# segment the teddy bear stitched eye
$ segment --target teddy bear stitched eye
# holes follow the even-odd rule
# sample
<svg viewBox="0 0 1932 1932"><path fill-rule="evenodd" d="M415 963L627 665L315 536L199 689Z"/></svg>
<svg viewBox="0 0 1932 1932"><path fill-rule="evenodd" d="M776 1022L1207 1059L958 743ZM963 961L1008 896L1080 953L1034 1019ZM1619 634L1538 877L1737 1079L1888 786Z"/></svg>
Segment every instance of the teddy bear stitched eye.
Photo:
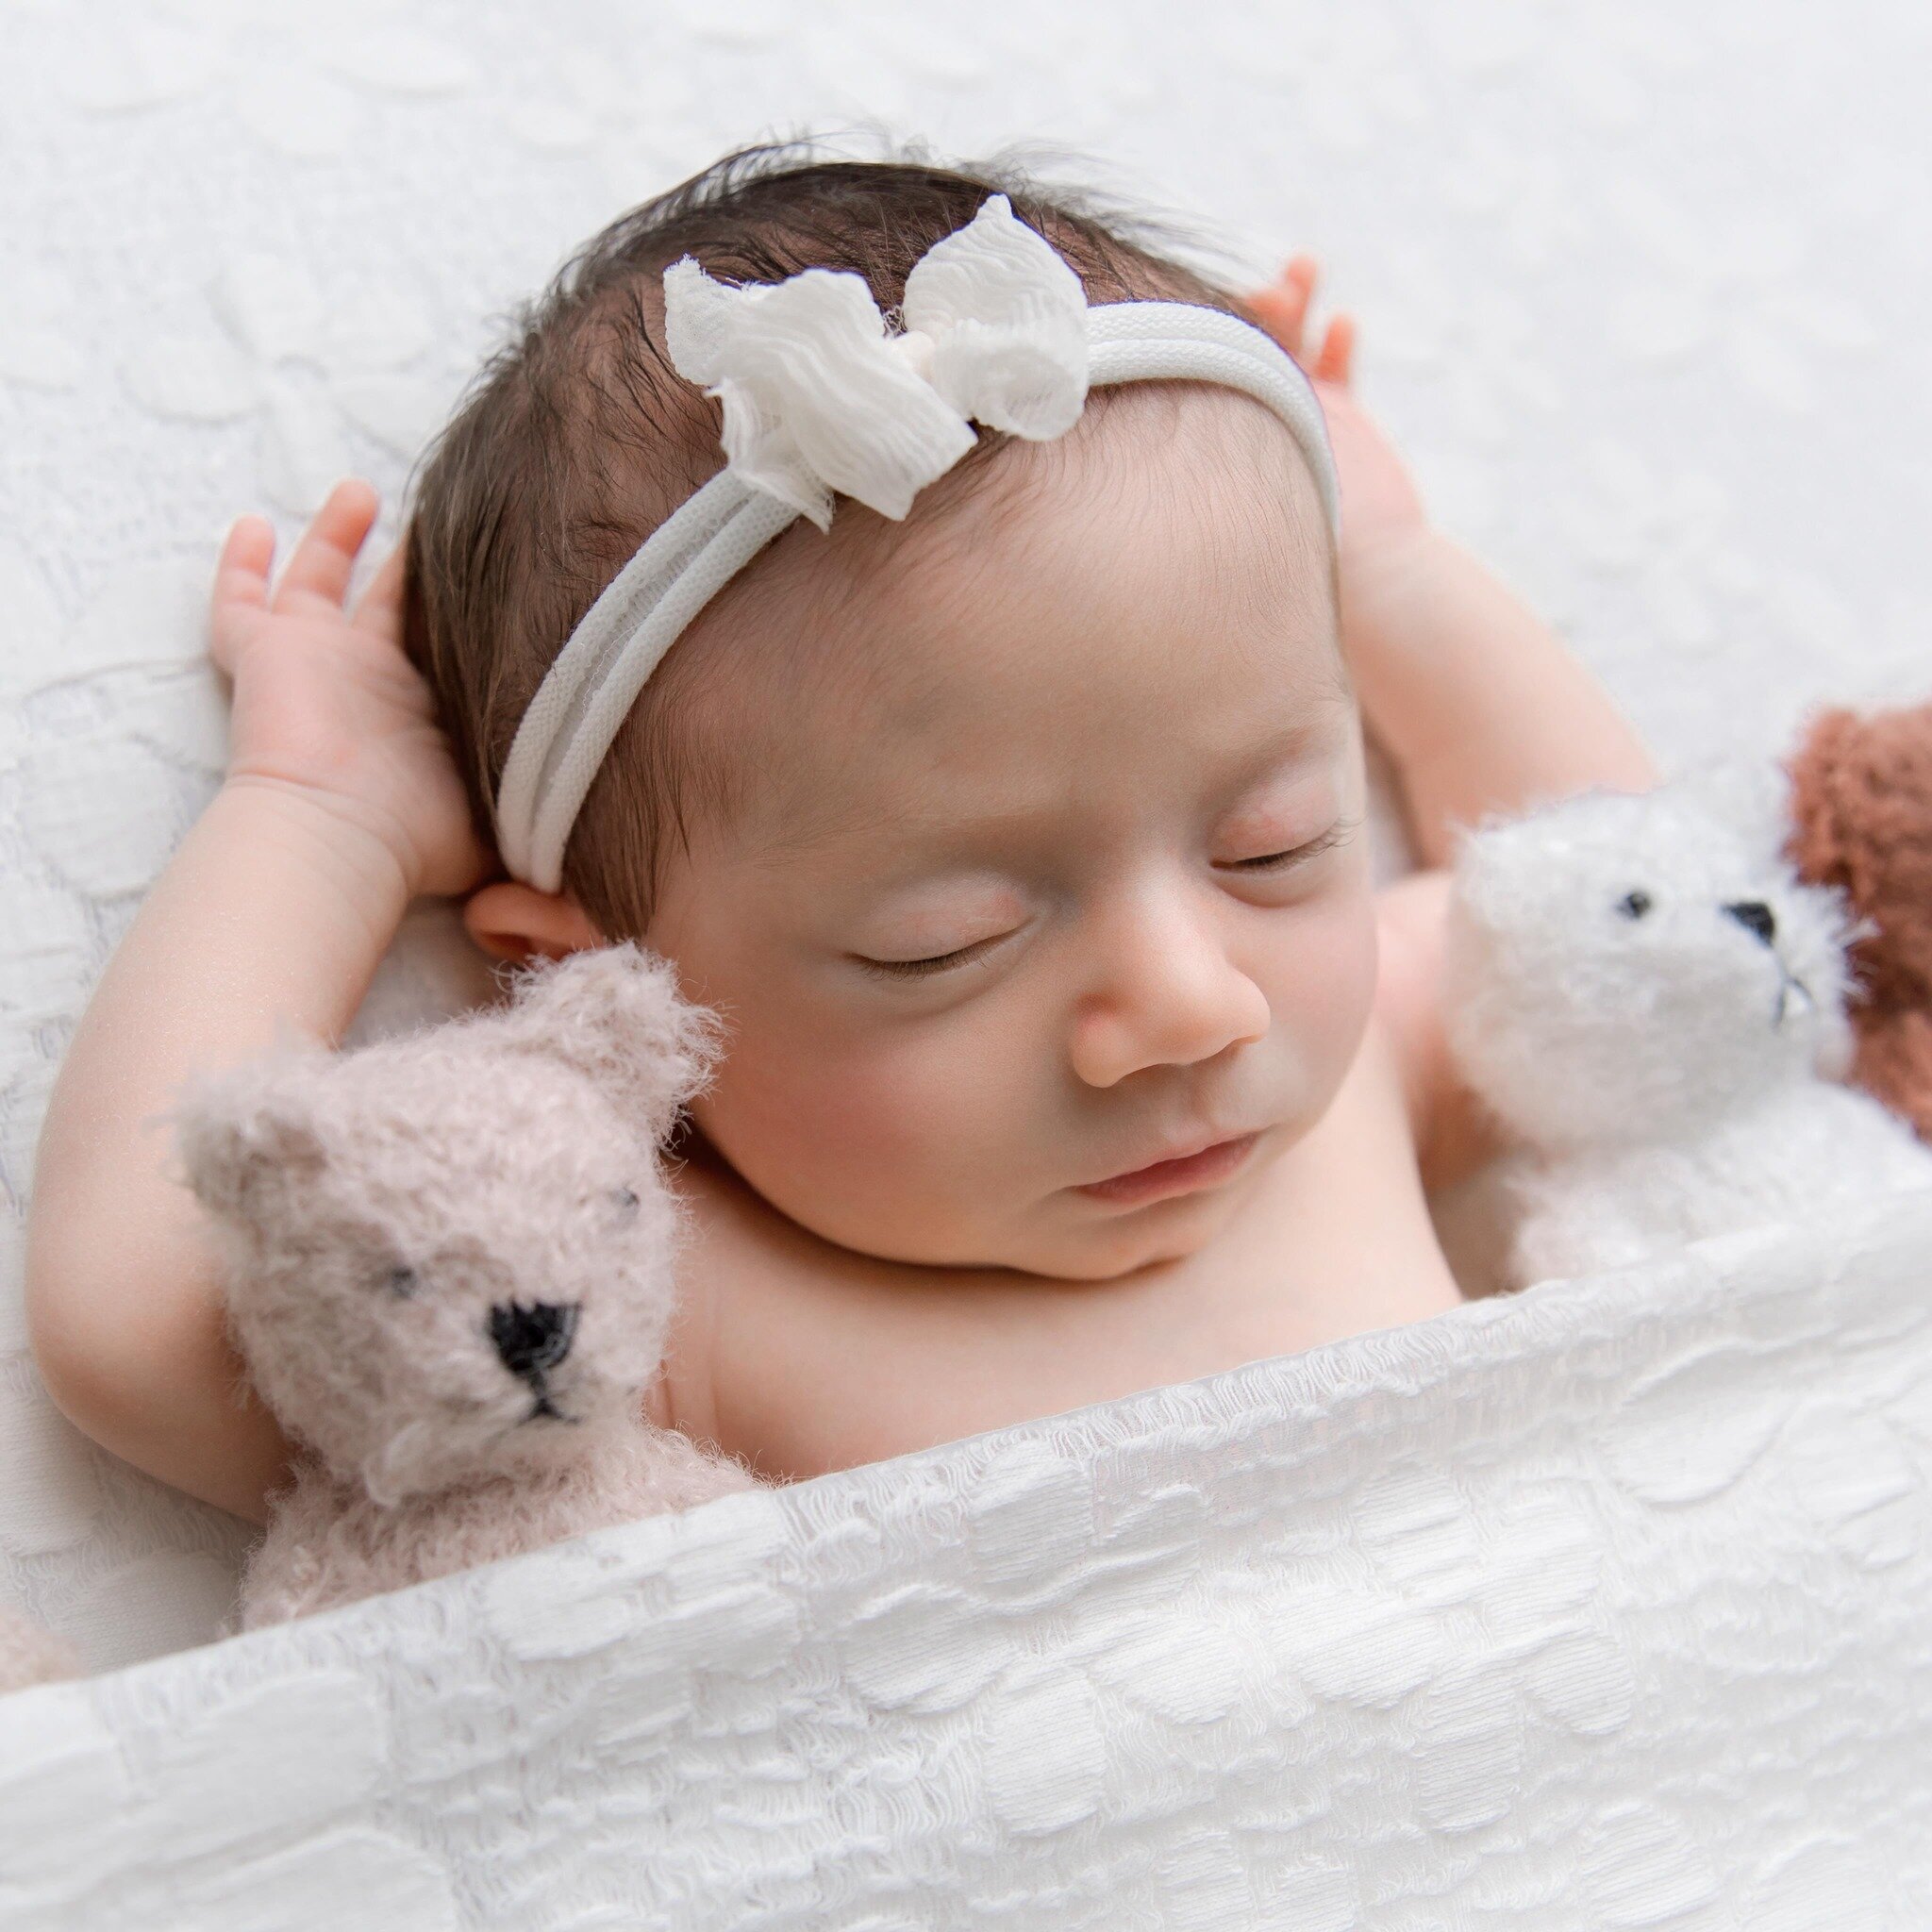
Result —
<svg viewBox="0 0 1932 1932"><path fill-rule="evenodd" d="M1643 889L1635 889L1629 892L1618 903L1617 909L1624 916L1634 921L1641 919L1651 910L1654 903L1651 895Z"/></svg>
<svg viewBox="0 0 1932 1932"><path fill-rule="evenodd" d="M399 1298L408 1298L414 1294L419 1284L417 1273L413 1268L399 1264L390 1270L385 1279L385 1285L391 1293Z"/></svg>
<svg viewBox="0 0 1932 1932"><path fill-rule="evenodd" d="M613 1197L620 1210L626 1216L634 1213L640 1206L640 1196L631 1189L627 1187L617 1190Z"/></svg>

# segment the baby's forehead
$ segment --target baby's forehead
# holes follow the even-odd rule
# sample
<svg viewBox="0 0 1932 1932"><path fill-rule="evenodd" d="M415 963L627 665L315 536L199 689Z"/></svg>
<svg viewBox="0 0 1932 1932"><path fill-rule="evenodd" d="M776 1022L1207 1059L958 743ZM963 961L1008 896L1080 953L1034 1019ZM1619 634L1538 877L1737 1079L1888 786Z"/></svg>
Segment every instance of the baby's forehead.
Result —
<svg viewBox="0 0 1932 1932"><path fill-rule="evenodd" d="M1000 569L1023 552L1046 570L1065 549L1129 544L1150 559L1185 551L1190 538L1219 536L1229 569L1247 575L1274 564L1283 591L1322 590L1334 545L1316 480L1291 433L1272 410L1240 391L1200 382L1159 382L1094 390L1076 426L1063 438L1039 443L986 437L967 459L922 494L903 526L859 515L834 532L826 561L845 581L872 575L885 590L912 590L917 572L936 596L947 593L947 579L996 592Z"/></svg>
<svg viewBox="0 0 1932 1932"><path fill-rule="evenodd" d="M1187 758L1229 763L1339 711L1352 724L1353 702L1340 651L1330 537L1315 482L1284 425L1246 396L1196 384L1146 384L1096 394L1076 431L1052 444L1002 443L963 477L954 474L924 493L902 526L842 504L828 537L802 525L783 539L773 570L747 580L727 631L711 641L721 676L709 693L713 740L725 716L751 780L740 828L754 841L794 849L810 827L890 817L939 791L974 794L989 808L1004 793L1091 786L1108 758L1145 764Z"/></svg>

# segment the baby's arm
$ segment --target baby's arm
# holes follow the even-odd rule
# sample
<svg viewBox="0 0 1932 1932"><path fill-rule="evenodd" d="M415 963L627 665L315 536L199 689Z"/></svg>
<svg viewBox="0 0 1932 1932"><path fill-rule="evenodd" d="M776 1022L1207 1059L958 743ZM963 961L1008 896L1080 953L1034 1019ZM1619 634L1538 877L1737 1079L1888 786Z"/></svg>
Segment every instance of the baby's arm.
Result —
<svg viewBox="0 0 1932 1932"><path fill-rule="evenodd" d="M1307 313L1317 272L1306 256L1291 262L1278 284L1248 298L1255 314L1310 372L1324 409L1341 484L1341 618L1344 646L1368 724L1395 764L1423 870L1380 894L1381 970L1376 1008L1406 1076L1424 1181L1434 1189L1466 1174L1496 1151L1492 1131L1459 1078L1444 1036L1439 991L1451 861L1457 826L1594 787L1641 791L1657 782L1651 759L1603 688L1495 575L1430 525L1404 466L1351 393L1354 326L1345 315L1330 323L1319 350L1304 358Z"/></svg>
<svg viewBox="0 0 1932 1932"><path fill-rule="evenodd" d="M1354 332L1347 317L1335 319L1310 369L1324 409L1341 484L1341 614L1344 645L1368 724L1397 767L1421 859L1429 868L1448 863L1457 827L1594 787L1641 791L1657 782L1649 756L1602 687L1522 601L1479 561L1432 526L1400 460L1355 400L1350 385ZM1276 286L1250 298L1257 317L1298 357L1315 275L1313 261L1298 257Z"/></svg>
<svg viewBox="0 0 1932 1932"><path fill-rule="evenodd" d="M286 1441L247 1387L225 1336L219 1264L196 1202L172 1176L172 1141L163 1120L186 1081L249 1058L290 1031L333 1042L351 1017L413 893L462 891L482 867L465 800L425 689L400 651L401 556L391 558L351 615L343 607L352 570L378 507L367 484L340 485L303 537L271 597L274 533L260 518L242 518L228 534L211 606L211 653L235 684L230 775L162 874L111 960L65 1058L41 1142L29 1229L27 1299L35 1354L54 1399L77 1424L114 1453L193 1494L257 1520L288 1458Z"/></svg>
<svg viewBox="0 0 1932 1932"><path fill-rule="evenodd" d="M1420 856L1428 867L1447 864L1457 827L1595 787L1637 792L1657 782L1652 759L1602 687L1521 600L1478 560L1441 533L1425 525L1343 583L1343 633L1368 721L1397 767Z"/></svg>

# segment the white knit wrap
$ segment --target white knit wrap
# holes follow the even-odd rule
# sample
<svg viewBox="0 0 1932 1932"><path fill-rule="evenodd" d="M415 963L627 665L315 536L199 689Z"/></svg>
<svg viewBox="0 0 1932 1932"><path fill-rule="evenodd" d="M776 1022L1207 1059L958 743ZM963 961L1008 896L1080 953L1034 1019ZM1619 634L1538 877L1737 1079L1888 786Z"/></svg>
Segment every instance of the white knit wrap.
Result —
<svg viewBox="0 0 1932 1932"><path fill-rule="evenodd" d="M592 781L641 687L683 629L739 570L801 515L825 529L841 493L898 521L920 490L951 468L975 441L974 422L1036 441L1058 438L1079 419L1090 387L1145 380L1194 380L1240 390L1270 408L1290 429L1315 477L1331 527L1339 529L1339 494L1321 407L1303 371L1269 336L1222 309L1162 301L1088 306L1079 279L1041 235L1014 218L1007 196L992 194L965 227L937 242L907 276L898 333L892 333L860 275L811 268L770 286L718 283L688 256L664 273L667 349L676 370L723 404L725 465L657 529L591 607L552 666L522 721L503 774L495 810L500 851L510 874L549 892L560 890L565 844Z"/></svg>

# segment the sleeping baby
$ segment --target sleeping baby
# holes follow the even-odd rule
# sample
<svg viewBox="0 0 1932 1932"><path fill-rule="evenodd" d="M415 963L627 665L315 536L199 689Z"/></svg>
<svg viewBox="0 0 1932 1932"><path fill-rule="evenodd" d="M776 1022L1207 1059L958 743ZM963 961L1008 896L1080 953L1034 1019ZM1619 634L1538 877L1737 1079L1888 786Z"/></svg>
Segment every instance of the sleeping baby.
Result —
<svg viewBox="0 0 1932 1932"><path fill-rule="evenodd" d="M725 1051L673 1141L673 1185L689 1210L676 1327L649 1416L791 1480L1441 1312L1459 1300L1424 1197L1484 1155L1482 1128L1449 1069L1436 1001L1448 848L1457 824L1586 788L1651 785L1646 755L1593 680L1488 572L1429 525L1400 462L1352 398L1349 322L1304 341L1314 264L1243 297L1169 258L1141 226L1005 172L838 160L781 147L736 155L611 225L569 264L470 391L421 469L402 546L352 601L349 579L378 510L366 484L340 485L271 587L272 529L250 516L229 533L213 590L212 652L235 688L231 769L111 960L64 1065L39 1162L28 1277L35 1349L55 1399L108 1449L200 1496L258 1519L290 1453L227 1348L216 1249L156 1126L190 1077L247 1058L291 1030L339 1040L414 895L461 896L471 935L498 958L528 961L632 938L671 961L685 995L720 1015ZM1378 891L1366 831L1364 726L1390 755L1423 870Z"/></svg>

